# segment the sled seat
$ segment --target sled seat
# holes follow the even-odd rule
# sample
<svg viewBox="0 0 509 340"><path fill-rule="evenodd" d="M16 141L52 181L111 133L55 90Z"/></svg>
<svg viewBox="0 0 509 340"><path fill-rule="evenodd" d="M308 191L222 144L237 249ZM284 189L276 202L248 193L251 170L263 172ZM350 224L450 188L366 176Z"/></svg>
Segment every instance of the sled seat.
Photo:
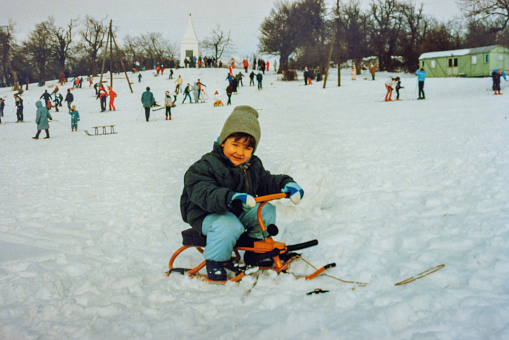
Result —
<svg viewBox="0 0 509 340"><path fill-rule="evenodd" d="M104 135L109 134L115 134L115 133L114 129L115 125L108 125L104 126L97 126L91 127L95 129L95 135L97 135L101 134L100 132L99 134L99 129L102 129L102 134ZM111 128L110 129L109 133L107 132L107 128Z"/></svg>
<svg viewBox="0 0 509 340"><path fill-rule="evenodd" d="M195 230L191 228L183 231L181 232L183 240L182 244L185 246L199 246L204 247L206 244L206 236L195 231Z"/></svg>
<svg viewBox="0 0 509 340"><path fill-rule="evenodd" d="M181 232L183 240L182 243L185 246L189 246L206 247L206 236L197 232L191 228L185 230ZM244 232L236 243L236 247L253 247L255 241L259 240L251 238Z"/></svg>

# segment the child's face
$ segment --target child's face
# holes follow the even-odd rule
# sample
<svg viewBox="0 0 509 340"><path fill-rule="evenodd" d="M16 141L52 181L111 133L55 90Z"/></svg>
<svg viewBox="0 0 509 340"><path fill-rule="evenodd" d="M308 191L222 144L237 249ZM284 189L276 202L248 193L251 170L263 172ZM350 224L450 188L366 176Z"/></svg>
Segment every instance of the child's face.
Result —
<svg viewBox="0 0 509 340"><path fill-rule="evenodd" d="M249 146L249 142L247 138L243 138L235 140L235 137L228 137L225 141L221 146L223 147L223 151L226 157L236 166L238 166L247 162L248 162L251 157L253 152L253 148Z"/></svg>

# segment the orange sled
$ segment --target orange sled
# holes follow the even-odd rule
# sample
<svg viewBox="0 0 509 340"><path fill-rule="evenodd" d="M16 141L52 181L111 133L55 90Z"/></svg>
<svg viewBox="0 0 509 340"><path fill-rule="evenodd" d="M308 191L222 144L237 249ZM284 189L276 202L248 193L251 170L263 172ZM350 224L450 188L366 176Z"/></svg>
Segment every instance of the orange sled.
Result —
<svg viewBox="0 0 509 340"><path fill-rule="evenodd" d="M244 234L238 241L234 249L234 263L240 263L241 259L239 251L249 251L258 254L258 260L272 258L273 265L270 267L259 267L260 269L269 270L273 270L279 273L289 269L289 264L296 259L301 258L299 254L292 252L314 246L318 244L318 240L312 240L307 242L291 245L273 240L272 236L277 235L279 229L274 225L270 225L266 227L262 219L262 210L265 204L272 200L289 197L287 193L279 193L271 195L261 196L254 199L259 203L257 214L258 222L263 232L267 231L270 236L262 240L253 239ZM200 270L205 267L205 260L193 268L175 268L174 264L177 257L186 250L194 247L198 252L203 253L206 242L206 237L192 229L187 229L182 232L183 240L183 244L171 257L169 263L169 271L166 273L168 277L172 273L186 274L192 277L196 277L208 282L227 282L225 281L210 281L207 276L199 273ZM308 280L313 279L329 268L335 267L335 262L320 268L308 276L302 277ZM227 281L235 282L240 281L246 274L246 269ZM247 272L251 267L247 266Z"/></svg>

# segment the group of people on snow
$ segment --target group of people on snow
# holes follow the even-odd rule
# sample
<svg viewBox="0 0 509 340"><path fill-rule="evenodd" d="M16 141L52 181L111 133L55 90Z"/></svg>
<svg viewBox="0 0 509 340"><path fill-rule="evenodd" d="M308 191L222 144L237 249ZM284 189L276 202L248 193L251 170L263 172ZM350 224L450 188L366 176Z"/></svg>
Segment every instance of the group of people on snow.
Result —
<svg viewBox="0 0 509 340"><path fill-rule="evenodd" d="M38 126L37 138L41 130L46 130L44 121L51 120L51 115L49 111L54 107L57 113L65 100L71 117L71 131L77 131L77 126L79 119L79 114L74 104L74 94L70 91L74 88L81 88L83 77L74 77L72 88L68 88L64 99L57 84L50 94L47 89L40 97L44 102L45 106L36 105L39 117L37 122L43 122L41 126ZM109 98L109 110L116 110L114 102L117 95L111 87L97 82L94 86L96 93L96 99L100 99L101 112L105 112L107 107L107 98ZM226 79L228 83L225 92L227 99L226 105L231 105L232 95L237 93L239 86L243 86L243 80L244 75L240 72L234 76L233 71L235 61L232 59ZM198 79L192 86L189 82L183 91L184 96L182 103L188 98L190 103L198 103L205 95L205 84ZM175 81L176 85L173 96L169 90L165 92L164 102L166 119L171 121L171 108L175 106L178 94L182 92L183 77L179 75ZM262 89L263 71L268 68L268 62L254 59L253 64L258 67L253 67L253 71L249 74L250 86L254 86L255 77L258 84L258 89ZM396 100L400 100L401 77L392 77L385 82L386 92L385 101L392 101L392 92L396 91ZM157 105L149 87L142 95L142 102L145 109L146 121L150 120L150 108ZM502 69L496 69L492 71L493 88L494 94L501 94L500 85L502 77L507 81L505 73ZM424 86L427 73L422 67L415 71L418 79L418 99L425 99ZM17 122L23 122L23 100L20 92L14 94ZM306 67L303 74L305 85L311 84L313 77L313 72ZM214 95L214 106L220 106L224 105L217 90ZM0 125L4 115L5 101L2 97L0 101ZM248 61L244 59L242 63L242 67L247 74L250 65ZM374 81L376 67L373 65L368 69ZM59 78L61 86L65 83L66 79L63 72ZM356 68L352 67L352 80L356 80ZM92 86L93 77L89 76L90 86ZM159 71L163 72L164 66L160 65ZM48 110L46 115L43 109ZM141 81L141 73L138 80ZM49 138L49 131L46 136ZM258 68L258 73L254 72Z"/></svg>

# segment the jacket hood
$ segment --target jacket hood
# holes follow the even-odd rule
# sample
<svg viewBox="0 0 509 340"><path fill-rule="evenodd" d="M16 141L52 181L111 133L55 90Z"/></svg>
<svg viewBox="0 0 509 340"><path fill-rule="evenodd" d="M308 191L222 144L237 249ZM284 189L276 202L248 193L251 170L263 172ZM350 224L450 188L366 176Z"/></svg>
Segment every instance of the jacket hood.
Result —
<svg viewBox="0 0 509 340"><path fill-rule="evenodd" d="M39 108L43 107L43 106L41 101L37 101L36 103L36 107Z"/></svg>

